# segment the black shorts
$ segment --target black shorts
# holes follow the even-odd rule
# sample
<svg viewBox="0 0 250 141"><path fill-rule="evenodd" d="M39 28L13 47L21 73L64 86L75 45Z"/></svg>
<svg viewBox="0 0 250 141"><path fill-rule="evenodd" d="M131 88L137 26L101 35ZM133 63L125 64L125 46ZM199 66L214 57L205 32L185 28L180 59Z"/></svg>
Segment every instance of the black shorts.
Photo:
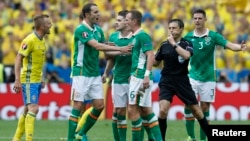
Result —
<svg viewBox="0 0 250 141"><path fill-rule="evenodd" d="M182 75L180 76L162 76L160 80L159 85L160 90L159 97L160 100L167 100L171 102L172 102L173 96L176 95L181 101L187 105L191 105L198 104L198 101L193 90L192 89L189 79L187 75Z"/></svg>

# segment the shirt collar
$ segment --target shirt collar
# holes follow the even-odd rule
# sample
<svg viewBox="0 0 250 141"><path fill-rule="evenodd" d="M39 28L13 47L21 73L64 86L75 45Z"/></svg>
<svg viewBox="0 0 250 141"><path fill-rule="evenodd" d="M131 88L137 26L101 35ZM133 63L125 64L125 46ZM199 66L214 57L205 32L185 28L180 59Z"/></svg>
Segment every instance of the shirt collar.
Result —
<svg viewBox="0 0 250 141"><path fill-rule="evenodd" d="M92 28L84 19L82 23L82 24L89 28L91 31L95 31L96 29L94 24L94 28Z"/></svg>
<svg viewBox="0 0 250 141"><path fill-rule="evenodd" d="M133 34L133 36L134 36L139 33L142 29L143 28L140 28L136 30Z"/></svg>
<svg viewBox="0 0 250 141"><path fill-rule="evenodd" d="M126 37L125 35L125 37L121 35L121 32L119 32L119 37L117 38L122 39L127 39L131 38L133 34L132 33L131 31Z"/></svg>
<svg viewBox="0 0 250 141"><path fill-rule="evenodd" d="M208 36L209 31L210 30L206 28L206 32L205 33L201 35L197 35L196 32L196 30L194 30L193 35L195 37L203 37Z"/></svg>

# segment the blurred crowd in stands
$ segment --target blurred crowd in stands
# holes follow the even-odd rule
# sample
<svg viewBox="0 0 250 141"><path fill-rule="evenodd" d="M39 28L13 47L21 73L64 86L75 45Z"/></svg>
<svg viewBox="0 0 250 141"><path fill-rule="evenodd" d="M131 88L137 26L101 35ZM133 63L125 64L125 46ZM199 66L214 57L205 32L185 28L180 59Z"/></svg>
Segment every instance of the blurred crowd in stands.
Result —
<svg viewBox="0 0 250 141"><path fill-rule="evenodd" d="M249 82L250 60L249 38L250 32L250 0L160 0L1 0L0 3L0 83L3 82L9 83L14 81L14 64L15 58L22 40L28 34L33 31L32 19L34 15L45 13L51 16L53 23L51 30L51 34L47 36L48 50L46 57L47 61L45 69L47 82L63 82L70 83L70 76L71 40L74 30L78 23L78 17L83 5L88 2L92 2L97 4L101 13L100 24L105 32L106 40L111 33L115 31L114 25L116 13L123 9L135 9L140 10L143 14L143 23L142 27L150 34L153 40L153 44L156 51L162 41L166 40L167 30L167 23L170 18L181 18L185 23L185 30L183 36L188 31L193 30L193 26L191 14L192 9L197 8L204 8L207 13L207 27L218 32L225 36L225 38L233 42L241 43L242 41L246 41L248 46L248 51L237 53L219 48L216 52L217 80L223 82ZM154 82L158 82L161 68L153 68ZM100 67L102 72L106 64L103 53L100 53Z"/></svg>

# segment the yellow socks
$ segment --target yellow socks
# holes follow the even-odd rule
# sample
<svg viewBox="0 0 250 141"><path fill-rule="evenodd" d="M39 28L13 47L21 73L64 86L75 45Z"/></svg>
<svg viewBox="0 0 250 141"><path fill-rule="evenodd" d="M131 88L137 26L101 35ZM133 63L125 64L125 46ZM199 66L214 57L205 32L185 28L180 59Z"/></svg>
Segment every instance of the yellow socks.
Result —
<svg viewBox="0 0 250 141"><path fill-rule="evenodd" d="M81 128L82 128L86 121L86 119L90 112L92 111L93 107L88 108L85 112L84 112L79 121L77 125L76 132L79 132Z"/></svg>
<svg viewBox="0 0 250 141"><path fill-rule="evenodd" d="M28 113L25 120L25 129L26 137L26 141L32 141L34 132L34 126L36 115L34 113L28 112Z"/></svg>
<svg viewBox="0 0 250 141"><path fill-rule="evenodd" d="M25 131L25 120L26 116L22 114L19 119L18 122L16 131L14 136L13 141L20 141Z"/></svg>

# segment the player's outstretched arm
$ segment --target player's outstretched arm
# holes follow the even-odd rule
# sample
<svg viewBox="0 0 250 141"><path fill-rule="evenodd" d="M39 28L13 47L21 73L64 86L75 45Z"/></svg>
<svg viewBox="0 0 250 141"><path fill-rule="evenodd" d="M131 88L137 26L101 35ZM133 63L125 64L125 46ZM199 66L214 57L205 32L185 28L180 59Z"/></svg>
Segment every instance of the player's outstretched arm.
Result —
<svg viewBox="0 0 250 141"><path fill-rule="evenodd" d="M226 45L226 49L227 48L233 51L243 51L247 49L247 46L244 40L243 42L242 40L241 44L239 44L233 43L228 41Z"/></svg>

